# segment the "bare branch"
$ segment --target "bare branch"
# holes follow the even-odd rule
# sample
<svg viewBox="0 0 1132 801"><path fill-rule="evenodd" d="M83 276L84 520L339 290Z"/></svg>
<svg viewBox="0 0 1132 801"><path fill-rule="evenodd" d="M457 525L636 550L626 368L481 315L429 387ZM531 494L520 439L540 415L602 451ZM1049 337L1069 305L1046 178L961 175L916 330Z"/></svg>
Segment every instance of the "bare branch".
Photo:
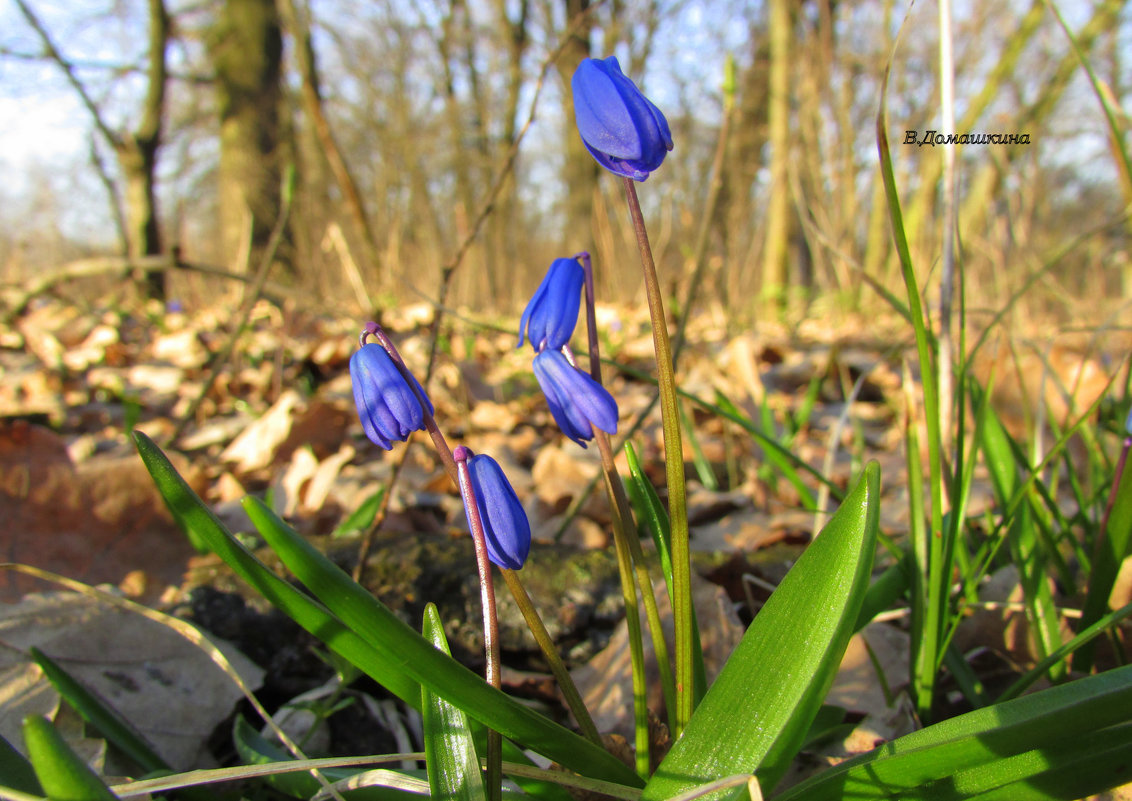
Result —
<svg viewBox="0 0 1132 801"><path fill-rule="evenodd" d="M57 48L43 24L24 0L14 0L25 18L41 39L47 55L62 69L68 81L78 94L83 104L87 108L100 132L115 149L121 147L121 137L108 126L97 106L76 74L74 67Z"/></svg>

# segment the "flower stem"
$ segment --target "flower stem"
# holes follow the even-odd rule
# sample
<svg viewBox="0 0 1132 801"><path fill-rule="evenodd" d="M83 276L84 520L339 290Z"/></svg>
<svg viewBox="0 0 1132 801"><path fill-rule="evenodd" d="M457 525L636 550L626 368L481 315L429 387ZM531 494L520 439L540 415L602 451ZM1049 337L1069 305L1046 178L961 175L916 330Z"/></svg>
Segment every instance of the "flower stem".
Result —
<svg viewBox="0 0 1132 801"><path fill-rule="evenodd" d="M674 740L678 739L692 712L694 689L692 641L689 534L688 530L682 444L671 350L662 297L646 229L634 182L626 177L623 182L642 261L645 287L651 315L663 430L673 569L673 608L675 637L676 713L672 736Z"/></svg>
<svg viewBox="0 0 1132 801"><path fill-rule="evenodd" d="M550 668L558 683L560 689L584 736L596 744L604 747L599 732L551 638L517 572L509 569L500 570L528 626L546 658Z"/></svg>
<svg viewBox="0 0 1132 801"><path fill-rule="evenodd" d="M595 430L595 440L598 446L611 503L616 507L618 513L614 518L614 536L623 538L631 559L639 591L644 601L646 616L654 646L670 729L674 728L676 704L671 664L651 578L648 571L638 537L627 533L633 519L624 486L617 472L610 437L602 430ZM588 252L576 254L583 266L586 316L591 376L599 385L603 384L601 371L600 348L597 332L592 264Z"/></svg>
<svg viewBox="0 0 1132 801"><path fill-rule="evenodd" d="M501 689L501 662L497 613L493 582L484 529L467 466L467 449L459 446L455 454L460 489L472 534L479 577L484 623L484 642L486 659L485 680L496 689ZM502 740L499 732L488 728L486 763L487 767L486 786L489 801L500 801L502 790Z"/></svg>

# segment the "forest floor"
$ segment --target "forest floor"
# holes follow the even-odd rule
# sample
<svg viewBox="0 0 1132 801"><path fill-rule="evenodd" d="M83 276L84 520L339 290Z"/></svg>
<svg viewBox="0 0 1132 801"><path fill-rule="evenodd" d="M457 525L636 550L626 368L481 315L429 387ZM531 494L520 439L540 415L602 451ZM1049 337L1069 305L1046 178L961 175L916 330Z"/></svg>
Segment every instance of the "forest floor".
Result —
<svg viewBox="0 0 1132 801"><path fill-rule="evenodd" d="M211 556L196 554L171 519L133 447L129 431L141 430L163 447L188 482L231 530L260 546L238 501L251 492L349 568L356 564L363 522L355 515L404 461L365 571L365 584L415 627L425 601L440 602L457 655L477 665L475 567L459 498L424 436L387 454L364 438L354 408L347 365L363 321L317 315L260 301L225 359L233 319L224 306L173 312L124 311L104 301L82 304L43 296L0 328L0 561L36 566L191 619L238 646L272 710L303 694L323 692L332 672L308 641L244 589ZM867 460L879 461L882 473L881 531L896 540L907 531L906 421L917 383L911 330L896 317L758 327L734 335L717 314L691 319L679 363L692 545L703 584L697 592L710 658L718 668L761 602L825 519L806 507L832 510L837 505L803 467L796 483L767 456L770 441L843 490ZM608 504L599 490L597 453L566 440L555 426L514 332L453 317L440 342L428 389L447 440L498 459L526 507L535 537L528 574L535 601L550 609L554 633L606 731L624 731L627 721L611 687L625 676L623 617L610 551ZM21 655L29 645L107 671L129 640L134 662L152 664L148 634L127 635L122 616L45 593L59 588L7 569L0 572L0 646L0 734L17 742L18 720L30 709L59 707ZM1067 419L1066 386L1081 410L1107 391L1110 358L1121 359L1127 343L1107 343L1110 353L1087 352L1081 343L1012 343L974 364L977 379L997 373L994 405L1008 427L1023 437L1043 411ZM605 382L621 407L618 439L628 439L663 498L664 469L647 315L639 309L600 307ZM897 690L907 674L907 636L900 610L866 630L872 662L862 640L852 646L833 696L857 717L871 721L839 746L847 754L912 728L914 720L875 677L875 663L890 672L887 689ZM964 633L964 648L984 652L986 675L1011 673L1033 657L1010 609L974 620ZM326 750L358 754L388 743L358 734L374 718L394 741L401 724L372 687L326 725ZM232 757L218 727L236 702L219 682L214 705L197 704L200 719L168 747L186 767ZM544 669L520 628L504 616L508 687L550 708L556 703ZM381 321L421 381L429 360L429 307L413 306L386 313ZM146 716L169 714L142 672L106 692L151 698ZM986 597L1008 601L1017 590L1010 575L995 575ZM987 482L977 480L968 514L978 517L993 501ZM4 683L37 688L21 704L4 703ZM94 653L103 627L109 653Z"/></svg>

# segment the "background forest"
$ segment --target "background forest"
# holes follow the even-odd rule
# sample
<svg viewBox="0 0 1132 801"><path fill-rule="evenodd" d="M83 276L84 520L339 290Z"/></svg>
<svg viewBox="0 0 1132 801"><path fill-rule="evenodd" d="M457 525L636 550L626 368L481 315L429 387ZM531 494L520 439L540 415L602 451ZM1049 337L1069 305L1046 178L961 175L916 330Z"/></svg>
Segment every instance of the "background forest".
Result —
<svg viewBox="0 0 1132 801"><path fill-rule="evenodd" d="M708 258L702 297L723 310L732 329L751 323L766 299L802 315L875 308L880 301L869 285L894 288L898 280L876 157L875 120L884 65L893 56L888 131L915 259L926 267L940 261L942 148L905 143L907 132L941 131L935 5L825 0L666 0L590 3L586 0L471 0L396 2L274 0L10 0L0 12L0 157L6 177L0 189L0 281L11 284L48 275L80 257L128 255L252 273L278 224L281 231L270 279L327 309L359 314L396 302L436 299L442 268L456 264L449 303L514 315L552 258L588 248L598 264L631 263L633 240L613 182L603 182L573 128L568 79L583 57L614 54L671 121L676 147L666 168L650 180L645 202L662 281L683 297L698 232L705 225ZM1128 185L1122 181L1100 105L1045 0L960 3L954 12L956 134L1026 134L1028 142L961 146L957 155L959 249L973 313L998 310L1030 275L1045 271L1016 311L1064 322L1113 313L1132 279L1126 253ZM1062 11L1118 108L1130 90L1128 10L1121 0L1066 3ZM151 272L148 293L196 305L228 285L188 272ZM642 290L632 270L601 269L600 296L632 302ZM715 150L722 140L720 186L705 220ZM734 102L724 105L728 59L734 62Z"/></svg>

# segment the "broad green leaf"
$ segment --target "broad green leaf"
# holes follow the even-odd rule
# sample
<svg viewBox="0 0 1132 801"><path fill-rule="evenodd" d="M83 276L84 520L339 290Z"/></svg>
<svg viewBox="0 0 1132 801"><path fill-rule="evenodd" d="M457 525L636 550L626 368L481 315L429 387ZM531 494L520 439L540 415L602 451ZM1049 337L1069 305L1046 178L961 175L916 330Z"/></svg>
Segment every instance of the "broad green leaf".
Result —
<svg viewBox="0 0 1132 801"><path fill-rule="evenodd" d="M425 687L459 707L486 726L582 774L632 786L641 786L633 771L603 749L523 705L486 683L482 678L440 652L275 515L265 504L254 498L246 498L243 505L254 525L291 572L348 627L370 644L394 666Z"/></svg>
<svg viewBox="0 0 1132 801"><path fill-rule="evenodd" d="M422 722L428 779L432 799L449 799L453 801L481 801L486 798L480 767L467 717L462 710L422 687ZM450 656L450 652L436 606L429 602L424 611L423 636L436 648Z"/></svg>
<svg viewBox="0 0 1132 801"><path fill-rule="evenodd" d="M775 797L777 801L856 801L895 799L903 801L976 798L1009 801L1032 799L1076 799L1132 780L1132 685L1132 665L968 713L917 731L811 778Z"/></svg>
<svg viewBox="0 0 1132 801"><path fill-rule="evenodd" d="M25 719L23 725L23 735L29 759L44 793L53 801L113 801L117 798L81 758L74 753L52 724L44 717L33 715Z"/></svg>
<svg viewBox="0 0 1132 801"><path fill-rule="evenodd" d="M410 706L418 709L420 701L420 686L376 649L352 631L320 604L290 585L265 566L230 533L186 483L158 447L142 432L135 432L135 442L141 457L175 519L186 532L191 532L210 550L222 558L232 569L266 598L307 630Z"/></svg>
<svg viewBox="0 0 1132 801"><path fill-rule="evenodd" d="M368 628L369 638L354 631L327 608L297 590L264 566L233 537L184 481L158 447L141 432L135 432L135 441L142 459L174 516L183 528L194 530L206 539L209 547L272 603L292 617L297 622L407 703L416 708L420 705L420 686L405 667L406 657L393 646L380 648L381 635L374 636L376 629ZM480 678L448 659L465 682L468 677L490 690L486 694L479 690L456 690L463 696L468 693L487 709L486 716L494 720L522 716L520 730L531 733L534 741L551 743L546 754L565 764L570 760L580 765L580 772L586 773L587 755L598 751L596 762L608 780L639 788L640 782L632 771L606 753L485 684ZM429 665L445 659L415 632L394 618L403 630L409 632L421 648L431 651ZM269 517L291 535L298 536L268 512ZM379 603L347 579L358 590L373 604ZM575 743L585 743L574 760ZM561 753L564 758L559 759L551 751ZM393 615L382 606L388 616Z"/></svg>
<svg viewBox="0 0 1132 801"><path fill-rule="evenodd" d="M685 731L644 789L643 801L662 801L701 784L736 774L756 772L765 791L769 791L781 777L804 740L832 682L859 615L868 584L878 526L879 467L871 462L854 488L814 542L809 545L759 613L691 719Z"/></svg>
<svg viewBox="0 0 1132 801"><path fill-rule="evenodd" d="M233 741L240 759L247 765L261 765L294 761L293 756L265 738L248 723L242 715L237 715L233 729ZM273 789L285 795L301 799L310 799L322 789L323 784L308 771L290 771L269 775L262 780ZM378 786L346 792L343 796L351 801L405 801L420 797L404 791ZM320 772L326 782L333 783L364 772L363 768L327 768ZM420 771L410 774L420 779Z"/></svg>
<svg viewBox="0 0 1132 801"><path fill-rule="evenodd" d="M30 653L33 659L56 689L84 720L96 728L112 745L120 750L147 772L172 770L135 729L95 696L85 687L39 649L32 646Z"/></svg>
<svg viewBox="0 0 1132 801"><path fill-rule="evenodd" d="M44 792L38 781L31 763L14 747L4 737L0 736L0 787L4 787L31 795L42 796Z"/></svg>

